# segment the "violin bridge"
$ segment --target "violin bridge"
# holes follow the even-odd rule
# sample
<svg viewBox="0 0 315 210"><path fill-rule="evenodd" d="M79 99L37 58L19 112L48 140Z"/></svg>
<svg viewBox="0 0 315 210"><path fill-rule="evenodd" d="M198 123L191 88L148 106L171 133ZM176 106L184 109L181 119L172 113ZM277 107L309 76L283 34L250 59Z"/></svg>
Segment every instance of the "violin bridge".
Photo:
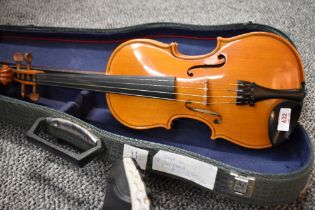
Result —
<svg viewBox="0 0 315 210"><path fill-rule="evenodd" d="M203 84L204 82L204 88L203 86L204 94L205 97L203 97L203 104L206 105L208 104L208 89L209 91L208 86L208 79L204 79Z"/></svg>

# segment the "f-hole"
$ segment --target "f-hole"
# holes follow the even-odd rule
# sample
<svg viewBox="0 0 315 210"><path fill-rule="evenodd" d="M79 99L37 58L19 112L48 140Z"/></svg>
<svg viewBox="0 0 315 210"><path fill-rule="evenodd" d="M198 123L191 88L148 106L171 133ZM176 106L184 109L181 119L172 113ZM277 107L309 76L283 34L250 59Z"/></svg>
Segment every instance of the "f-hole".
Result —
<svg viewBox="0 0 315 210"><path fill-rule="evenodd" d="M192 105L192 102L188 101L186 102L185 103L185 107L190 110L196 112L202 113L210 115L215 116L218 118L213 120L215 121L212 121L216 124L220 124L222 121L222 115L221 117L220 113L214 112L206 109L198 108L194 108L190 105Z"/></svg>
<svg viewBox="0 0 315 210"><path fill-rule="evenodd" d="M195 66L190 67L187 71L187 75L191 77L194 75L192 71L193 69L202 68L217 68L221 67L226 63L226 59L225 55L221 54L219 54L218 57L218 63L212 64L197 65Z"/></svg>

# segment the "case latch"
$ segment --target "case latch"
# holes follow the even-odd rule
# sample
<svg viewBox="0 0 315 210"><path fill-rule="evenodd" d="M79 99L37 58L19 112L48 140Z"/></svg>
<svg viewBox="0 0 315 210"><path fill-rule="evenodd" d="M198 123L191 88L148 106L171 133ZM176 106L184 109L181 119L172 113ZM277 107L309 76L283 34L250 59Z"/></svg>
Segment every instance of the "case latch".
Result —
<svg viewBox="0 0 315 210"><path fill-rule="evenodd" d="M235 194L247 197L251 197L252 193L253 194L255 187L255 177L244 176L240 175L235 172L231 172L230 175L233 177L230 183L230 187L231 189Z"/></svg>

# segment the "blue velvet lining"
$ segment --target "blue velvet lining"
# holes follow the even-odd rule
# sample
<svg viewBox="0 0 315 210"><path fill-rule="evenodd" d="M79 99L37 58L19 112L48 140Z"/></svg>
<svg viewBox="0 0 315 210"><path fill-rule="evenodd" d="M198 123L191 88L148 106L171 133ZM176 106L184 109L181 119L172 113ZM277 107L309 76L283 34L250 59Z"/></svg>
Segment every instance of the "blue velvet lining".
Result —
<svg viewBox="0 0 315 210"><path fill-rule="evenodd" d="M166 130L162 128L152 129L141 131L130 129L122 125L113 118L106 105L104 94L63 88L47 87L43 86L39 89L41 97L38 103L73 115L80 118L105 130L118 134L174 146L206 156L230 165L243 169L269 174L275 174L286 173L298 170L310 161L311 151L308 137L303 129L299 125L291 136L291 139L278 147L260 150L250 150L230 143L224 140L218 140L214 141L209 138L210 132L207 126L197 121L185 119L176 120L172 130ZM114 48L119 44L119 42L99 43L84 43L76 42L21 39L12 37L0 37L0 61L12 61L12 54L18 51L25 52L31 52L34 57L33 66L45 66L59 68L83 70L104 71L109 57ZM158 40L166 43L175 42L179 42L179 50L184 54L192 55L209 53L216 46L216 39L171 38L171 37L164 38L161 36Z"/></svg>

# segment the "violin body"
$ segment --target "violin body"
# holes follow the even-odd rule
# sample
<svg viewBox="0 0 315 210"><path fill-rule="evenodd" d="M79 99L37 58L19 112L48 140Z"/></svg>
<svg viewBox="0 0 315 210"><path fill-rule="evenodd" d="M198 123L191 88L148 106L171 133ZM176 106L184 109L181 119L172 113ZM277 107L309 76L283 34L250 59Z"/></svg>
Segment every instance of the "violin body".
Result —
<svg viewBox="0 0 315 210"><path fill-rule="evenodd" d="M267 97L267 93L254 103L244 103L243 99L246 95L242 93L245 86L241 81L247 81L253 84L257 84L265 90L302 90L304 81L303 67L299 56L295 48L287 40L274 34L262 32L254 32L230 38L218 38L216 48L208 54L192 56L184 55L179 52L176 43L166 44L151 40L141 39L128 41L120 45L113 53L107 65L106 75L125 75L159 77L174 77L174 100L160 100L155 98L143 97L106 93L107 102L110 110L114 117L123 124L134 129L146 129L160 127L170 129L175 118L188 118L204 122L211 130L211 139L223 138L239 145L250 148L263 148L270 147L287 137L291 132L300 114L302 100L294 102L280 97ZM290 130L286 131L277 131L278 117L281 108L289 108L291 112ZM257 90L256 97L260 94Z"/></svg>

